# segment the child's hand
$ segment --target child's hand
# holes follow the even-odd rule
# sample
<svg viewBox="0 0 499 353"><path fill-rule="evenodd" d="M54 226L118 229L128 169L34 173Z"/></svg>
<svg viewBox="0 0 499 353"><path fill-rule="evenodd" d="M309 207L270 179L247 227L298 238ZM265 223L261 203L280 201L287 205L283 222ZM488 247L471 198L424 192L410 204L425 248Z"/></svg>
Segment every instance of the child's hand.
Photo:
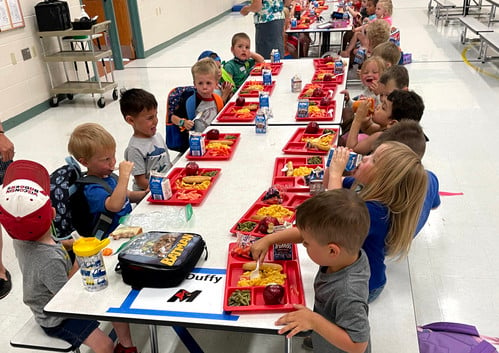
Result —
<svg viewBox="0 0 499 353"><path fill-rule="evenodd" d="M340 91L340 94L344 94L344 101L345 103L349 102L350 98L349 92L346 88L345 90Z"/></svg>
<svg viewBox="0 0 499 353"><path fill-rule="evenodd" d="M261 238L253 243L252 243L250 252L254 260L263 262L269 248L269 246L272 244L268 244L265 238Z"/></svg>
<svg viewBox="0 0 499 353"><path fill-rule="evenodd" d="M289 339L300 332L304 331L313 330L316 317L316 313L302 305L295 304L294 306L297 310L286 314L279 318L275 323L277 325L286 325L278 331L279 334L283 334L287 332L289 333L285 336Z"/></svg>
<svg viewBox="0 0 499 353"><path fill-rule="evenodd" d="M379 81L377 80L372 80L368 85L369 90L378 95L378 92L377 92L379 88Z"/></svg>
<svg viewBox="0 0 499 353"><path fill-rule="evenodd" d="M356 113L354 117L354 120L356 120L362 123L363 122L367 122L365 121L370 120L370 118L368 114L371 103L368 99L365 99L361 100L356 111Z"/></svg>
<svg viewBox="0 0 499 353"><path fill-rule="evenodd" d="M329 168L329 173L330 177L332 176L341 177L349 159L350 149L346 147L339 146L335 148Z"/></svg>
<svg viewBox="0 0 499 353"><path fill-rule="evenodd" d="M125 161L120 162L119 167L119 177L124 177L128 179L130 177L134 164L134 163L129 161L123 160Z"/></svg>
<svg viewBox="0 0 499 353"><path fill-rule="evenodd" d="M186 119L185 119L183 127L187 130L191 130L194 126L194 122L192 120Z"/></svg>

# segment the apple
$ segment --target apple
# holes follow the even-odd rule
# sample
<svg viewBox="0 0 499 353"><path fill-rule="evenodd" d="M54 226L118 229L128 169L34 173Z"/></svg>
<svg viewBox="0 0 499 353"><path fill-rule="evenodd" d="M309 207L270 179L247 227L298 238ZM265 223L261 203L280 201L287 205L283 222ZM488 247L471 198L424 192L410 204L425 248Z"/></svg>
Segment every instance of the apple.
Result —
<svg viewBox="0 0 499 353"><path fill-rule="evenodd" d="M193 161L187 163L185 168L186 176L193 176L197 175L199 169L199 165L195 162L191 162Z"/></svg>
<svg viewBox="0 0 499 353"><path fill-rule="evenodd" d="M263 295L264 301L266 305L276 305L281 304L282 299L284 298L285 290L283 286L276 284L269 284L264 288Z"/></svg>
<svg viewBox="0 0 499 353"><path fill-rule="evenodd" d="M243 97L238 97L235 102L235 105L238 106L243 106L245 103L245 98Z"/></svg>
<svg viewBox="0 0 499 353"><path fill-rule="evenodd" d="M313 90L312 95L314 97L320 97L324 96L324 92L322 88L320 87L318 87Z"/></svg>
<svg viewBox="0 0 499 353"><path fill-rule="evenodd" d="M209 140L218 140L220 136L220 133L218 129L210 129L206 134L206 138Z"/></svg>
<svg viewBox="0 0 499 353"><path fill-rule="evenodd" d="M319 126L317 122L313 121L311 123L310 121L306 127L305 132L305 133L310 134L317 134L319 131Z"/></svg>
<svg viewBox="0 0 499 353"><path fill-rule="evenodd" d="M332 57L333 56L327 55L329 56L325 56L323 59L323 62L326 63L326 64L334 61Z"/></svg>
<svg viewBox="0 0 499 353"><path fill-rule="evenodd" d="M327 106L331 104L331 99L328 97L323 97L320 101L319 105L322 106Z"/></svg>
<svg viewBox="0 0 499 353"><path fill-rule="evenodd" d="M323 81L332 81L333 79L333 75L328 73L323 76Z"/></svg>

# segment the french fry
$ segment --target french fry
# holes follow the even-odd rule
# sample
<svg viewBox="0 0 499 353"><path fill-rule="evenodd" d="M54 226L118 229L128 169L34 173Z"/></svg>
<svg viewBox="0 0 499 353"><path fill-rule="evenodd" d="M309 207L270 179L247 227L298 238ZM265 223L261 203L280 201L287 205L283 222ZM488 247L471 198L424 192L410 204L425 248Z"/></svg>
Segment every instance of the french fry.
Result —
<svg viewBox="0 0 499 353"><path fill-rule="evenodd" d="M280 264L274 263L261 263L260 266L260 270L269 270L271 269L276 270L280 272L284 269L283 268ZM247 271L251 271L255 269L256 267L256 262L254 261L252 262L248 262L243 264L242 268Z"/></svg>

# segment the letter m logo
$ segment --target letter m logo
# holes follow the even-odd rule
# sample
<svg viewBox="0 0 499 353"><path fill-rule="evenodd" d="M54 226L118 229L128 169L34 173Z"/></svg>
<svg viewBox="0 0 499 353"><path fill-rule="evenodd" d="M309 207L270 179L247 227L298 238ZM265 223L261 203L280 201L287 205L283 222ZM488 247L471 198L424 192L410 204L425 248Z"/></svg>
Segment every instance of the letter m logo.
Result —
<svg viewBox="0 0 499 353"><path fill-rule="evenodd" d="M171 297L166 301L169 302L173 302L177 301L184 302L184 301L191 302L201 293L201 290L197 290L193 292L190 292L186 290L182 289L180 289Z"/></svg>

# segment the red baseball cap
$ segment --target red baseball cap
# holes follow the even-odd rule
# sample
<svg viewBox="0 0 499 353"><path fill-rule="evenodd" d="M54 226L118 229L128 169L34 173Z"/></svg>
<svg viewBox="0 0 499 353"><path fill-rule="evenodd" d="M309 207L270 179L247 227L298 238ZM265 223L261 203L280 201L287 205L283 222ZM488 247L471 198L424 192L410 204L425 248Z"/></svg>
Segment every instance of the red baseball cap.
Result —
<svg viewBox="0 0 499 353"><path fill-rule="evenodd" d="M54 216L50 199L50 178L46 168L36 162L25 160L19 160L13 162L7 169L4 177L3 186L0 191L0 222L10 236L15 239L26 240L36 240L46 233L50 227Z"/></svg>

